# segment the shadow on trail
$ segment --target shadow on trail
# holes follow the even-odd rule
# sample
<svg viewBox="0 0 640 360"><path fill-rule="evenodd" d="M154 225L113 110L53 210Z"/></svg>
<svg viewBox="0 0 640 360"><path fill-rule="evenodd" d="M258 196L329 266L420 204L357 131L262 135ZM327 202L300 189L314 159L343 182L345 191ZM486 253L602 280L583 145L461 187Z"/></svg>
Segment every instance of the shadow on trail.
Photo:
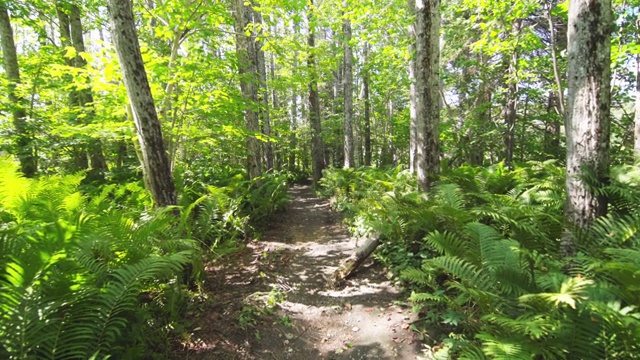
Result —
<svg viewBox="0 0 640 360"><path fill-rule="evenodd" d="M416 359L420 352L417 338L407 329L415 317L406 309L395 304L396 300L404 300L386 278L381 267L371 262L364 264L342 290L329 289L326 280L358 245L341 223L340 217L331 210L329 202L315 197L309 186L294 186L290 190L292 200L287 209L273 217L260 241L251 242L244 253L225 262L236 262L234 267L212 268L208 275L212 284L210 290L217 298L216 305L210 305L215 313L209 312L201 321L203 331L199 333L200 346L190 346L188 359L290 359L297 360L338 359ZM257 318L249 327L239 328L236 323L247 310L242 299L255 292L267 293L274 290L284 296L274 316ZM226 336L210 335L219 327L225 325L226 329L220 329Z"/></svg>

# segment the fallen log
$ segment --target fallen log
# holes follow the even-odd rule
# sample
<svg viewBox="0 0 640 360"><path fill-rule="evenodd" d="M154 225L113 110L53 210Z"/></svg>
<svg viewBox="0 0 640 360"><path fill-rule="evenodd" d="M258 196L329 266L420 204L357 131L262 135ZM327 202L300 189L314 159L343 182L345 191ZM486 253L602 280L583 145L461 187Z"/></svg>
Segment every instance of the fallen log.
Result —
<svg viewBox="0 0 640 360"><path fill-rule="evenodd" d="M366 239L366 241L362 245L355 249L354 253L348 258L342 261L342 262L338 268L333 274L329 280L329 285L334 288L341 286L345 280L353 275L361 264L368 258L381 243L381 233L374 233Z"/></svg>

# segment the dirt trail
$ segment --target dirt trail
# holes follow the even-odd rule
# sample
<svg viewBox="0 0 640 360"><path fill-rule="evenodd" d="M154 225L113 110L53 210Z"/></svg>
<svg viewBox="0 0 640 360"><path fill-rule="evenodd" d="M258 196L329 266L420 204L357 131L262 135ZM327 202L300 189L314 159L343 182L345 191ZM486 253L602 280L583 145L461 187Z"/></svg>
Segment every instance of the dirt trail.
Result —
<svg viewBox="0 0 640 360"><path fill-rule="evenodd" d="M295 186L290 190L292 201L285 211L275 216L260 241L252 242L245 250L224 259L224 265L213 265L207 268L206 290L211 293L210 299L202 304L201 314L196 321L197 328L186 351L181 352L180 358L199 359L290 359L299 360L330 359L420 359L420 345L415 335L408 328L408 324L415 319L410 310L394 304L395 300L404 300L385 278L382 270L371 262L364 265L343 290L328 289L325 278L336 269L340 261L349 255L356 246L356 241L340 223L339 217L330 208L328 201L316 198L308 186ZM252 311L250 304L259 309L269 297L268 292L279 295L279 303L274 314L263 316Z"/></svg>

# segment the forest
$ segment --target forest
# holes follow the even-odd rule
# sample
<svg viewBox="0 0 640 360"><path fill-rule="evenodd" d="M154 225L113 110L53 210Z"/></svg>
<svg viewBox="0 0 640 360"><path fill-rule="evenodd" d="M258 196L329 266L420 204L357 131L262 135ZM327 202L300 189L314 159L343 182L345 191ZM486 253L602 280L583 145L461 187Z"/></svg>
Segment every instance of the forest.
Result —
<svg viewBox="0 0 640 360"><path fill-rule="evenodd" d="M211 294L205 288L208 267L230 262L280 217L292 200L289 187L309 182L316 195L326 199L353 236L377 238L371 257L400 291L399 299L418 316L410 325L427 359L640 359L640 143L640 2L636 0L385 0L0 0L1 89L0 96L0 359L146 359L189 358L178 354L191 343L191 321L202 313ZM237 320L244 326L272 312L244 310Z"/></svg>

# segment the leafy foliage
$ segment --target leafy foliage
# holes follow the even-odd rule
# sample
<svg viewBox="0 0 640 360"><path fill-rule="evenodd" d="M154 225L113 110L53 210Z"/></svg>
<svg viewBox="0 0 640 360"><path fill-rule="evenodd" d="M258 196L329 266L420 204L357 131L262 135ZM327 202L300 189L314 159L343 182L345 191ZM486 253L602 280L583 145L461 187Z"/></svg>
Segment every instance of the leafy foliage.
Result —
<svg viewBox="0 0 640 360"><path fill-rule="evenodd" d="M557 239L562 236L563 174L553 162L529 163L510 172L501 166L485 168L462 167L444 172L439 183L429 195L412 191L410 177L396 178L380 187L380 179L398 177L398 172L339 170L327 170L323 193L332 197L337 208L346 212L348 221L361 233L368 228L382 232L387 241L377 257L394 271L412 292L409 298L425 318L427 328L439 327L449 337L440 339L447 345L440 352L463 359L600 358L637 358L640 320L637 276L640 272L638 258L638 222L640 218L634 202L640 191L633 168L616 169L611 184L596 189L612 199L610 215L597 220L589 233L577 233L581 252L574 258L560 258Z"/></svg>

